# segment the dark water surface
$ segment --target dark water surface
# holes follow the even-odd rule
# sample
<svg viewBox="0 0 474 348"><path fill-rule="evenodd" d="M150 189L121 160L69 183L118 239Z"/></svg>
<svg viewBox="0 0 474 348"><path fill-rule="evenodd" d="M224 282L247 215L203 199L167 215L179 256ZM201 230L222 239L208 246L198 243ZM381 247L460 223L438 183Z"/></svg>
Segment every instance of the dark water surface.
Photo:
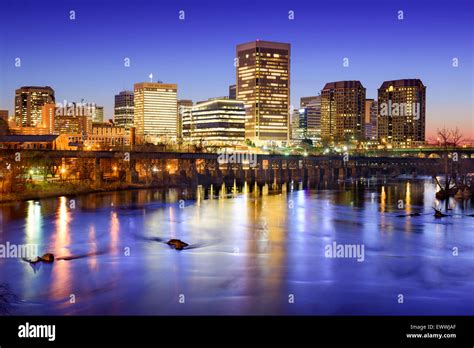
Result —
<svg viewBox="0 0 474 348"><path fill-rule="evenodd" d="M471 201L451 202L451 216L437 221L433 216L435 185L428 179L384 184L347 183L335 189L316 191L298 190L258 195L253 192L225 195L215 190L213 199L203 199L204 193L146 190L64 197L0 205L0 243L38 243L40 253L51 252L58 257L73 258L35 266L16 258L0 258L0 283L7 283L19 299L10 312L17 315L79 315L96 314L117 315L224 314L383 315L474 315L474 218L466 215L474 213ZM334 242L341 244L359 244L365 247L364 262L359 262L354 258L325 258L325 247ZM178 238L192 245L187 250L177 251L162 242L171 238ZM403 218L396 215L419 212L421 216ZM71 198L75 199L75 208L71 209ZM403 200L403 208L398 208L399 200ZM399 303L399 295L403 295L403 303Z"/></svg>

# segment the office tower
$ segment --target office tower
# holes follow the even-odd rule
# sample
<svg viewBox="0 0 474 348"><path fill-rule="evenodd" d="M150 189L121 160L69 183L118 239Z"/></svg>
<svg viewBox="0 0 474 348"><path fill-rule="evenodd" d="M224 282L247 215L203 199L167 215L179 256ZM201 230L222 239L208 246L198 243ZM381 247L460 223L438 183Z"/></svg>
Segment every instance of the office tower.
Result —
<svg viewBox="0 0 474 348"><path fill-rule="evenodd" d="M138 83L134 85L134 126L136 129L136 137L141 141L154 143L173 140L177 139L177 129L178 123L177 110L177 84L172 84L144 82L145 83Z"/></svg>
<svg viewBox="0 0 474 348"><path fill-rule="evenodd" d="M183 135L186 140L197 143L203 142L209 144L217 144L221 145L228 144L242 144L245 140L245 110L243 102L224 98L213 99L194 105L189 111L185 110L183 122Z"/></svg>
<svg viewBox="0 0 474 348"><path fill-rule="evenodd" d="M424 144L425 140L426 96L426 88L420 79L401 79L400 80L384 81L378 91L378 137L380 142L394 147L403 147L418 146Z"/></svg>
<svg viewBox="0 0 474 348"><path fill-rule="evenodd" d="M303 108L299 108L301 109L296 109L291 113L290 118L290 129L291 139L295 141L296 140L302 140L304 137L304 125L306 121L306 110Z"/></svg>
<svg viewBox="0 0 474 348"><path fill-rule="evenodd" d="M54 103L55 101L54 91L50 86L43 87L29 86L25 86L15 90L15 122L17 127L36 127L42 123L41 114L41 108L46 103Z"/></svg>
<svg viewBox="0 0 474 348"><path fill-rule="evenodd" d="M93 124L94 123L100 123L104 122L104 110L103 106L99 106L94 104L92 107L92 115L91 115Z"/></svg>
<svg viewBox="0 0 474 348"><path fill-rule="evenodd" d="M366 99L365 104L365 115L364 119L365 127L365 138L369 140L373 140L377 139L377 101L373 99Z"/></svg>
<svg viewBox="0 0 474 348"><path fill-rule="evenodd" d="M56 105L53 103L47 103L42 106L41 110L42 120L42 127L46 128L48 130L48 134L54 134L55 132L55 121Z"/></svg>
<svg viewBox="0 0 474 348"><path fill-rule="evenodd" d="M339 141L360 140L364 139L365 96L366 90L359 81L340 81L326 84L321 92L321 137L326 140L335 141Z"/></svg>
<svg viewBox="0 0 474 348"><path fill-rule="evenodd" d="M246 113L245 137L257 144L272 142L287 142L289 135L290 76L290 44L262 41L254 41L237 46L236 88L237 100L244 101Z"/></svg>
<svg viewBox="0 0 474 348"><path fill-rule="evenodd" d="M123 91L116 95L115 94L114 113L113 119L114 123L118 126L125 127L127 130L131 127L133 127L134 119L134 93L131 91Z"/></svg>
<svg viewBox="0 0 474 348"><path fill-rule="evenodd" d="M177 132L178 134L178 138L181 139L183 138L183 118L190 114L189 113L193 104L192 100L188 100L182 99L184 100L178 100L177 104L178 108L178 128Z"/></svg>
<svg viewBox="0 0 474 348"><path fill-rule="evenodd" d="M230 85L229 88L229 93L228 98L232 100L235 100L236 98L236 85L234 84L235 85Z"/></svg>
<svg viewBox="0 0 474 348"><path fill-rule="evenodd" d="M92 111L93 105L72 102L62 107L57 107L54 119L54 128L55 134L64 134L81 136L85 139L92 131Z"/></svg>
<svg viewBox="0 0 474 348"><path fill-rule="evenodd" d="M310 96L308 97L302 97L300 100L300 107L305 110L303 114L304 117L300 118L300 127L303 128L305 136L309 138L319 137L321 133L321 96Z"/></svg>
<svg viewBox="0 0 474 348"><path fill-rule="evenodd" d="M9 114L8 110L0 110L0 119L5 121L8 125L9 120L8 117L9 119Z"/></svg>

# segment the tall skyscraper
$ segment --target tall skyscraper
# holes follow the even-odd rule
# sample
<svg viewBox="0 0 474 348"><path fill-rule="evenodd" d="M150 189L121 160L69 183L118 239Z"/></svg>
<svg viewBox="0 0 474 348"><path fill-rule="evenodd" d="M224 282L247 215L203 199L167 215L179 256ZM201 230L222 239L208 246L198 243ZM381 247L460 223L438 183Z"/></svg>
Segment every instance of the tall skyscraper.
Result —
<svg viewBox="0 0 474 348"><path fill-rule="evenodd" d="M183 138L183 120L189 114L193 104L192 100L187 100L181 99L183 100L178 100L177 104L178 108L178 138L181 139Z"/></svg>
<svg viewBox="0 0 474 348"><path fill-rule="evenodd" d="M195 105L191 108L191 112L185 112L183 122L185 140L193 142L203 142L216 145L231 144L242 144L245 140L245 110L243 102L239 101L221 98L217 99L214 98L207 101Z"/></svg>
<svg viewBox="0 0 474 348"><path fill-rule="evenodd" d="M134 119L134 93L131 91L123 91L116 95L115 94L114 113L113 119L114 123L118 126L125 127L127 131L131 127L133 127Z"/></svg>
<svg viewBox="0 0 474 348"><path fill-rule="evenodd" d="M426 88L420 79L401 79L400 80L384 81L378 91L378 138L382 144L388 144L395 147L406 147L422 145L425 141L426 97Z"/></svg>
<svg viewBox="0 0 474 348"><path fill-rule="evenodd" d="M321 92L321 136L323 139L337 141L360 140L365 139L364 126L365 108L366 90L359 81L340 81L326 84Z"/></svg>
<svg viewBox="0 0 474 348"><path fill-rule="evenodd" d="M134 85L134 126L136 129L136 137L142 141L154 143L175 140L177 137L178 130L177 85L161 83L143 82Z"/></svg>
<svg viewBox="0 0 474 348"><path fill-rule="evenodd" d="M236 99L236 85L234 84L235 85L230 85L229 88L229 93L228 98L234 100Z"/></svg>
<svg viewBox="0 0 474 348"><path fill-rule="evenodd" d="M15 90L15 122L17 127L35 127L42 124L41 113L41 108L46 103L54 103L55 101L54 90L50 87L25 86Z"/></svg>
<svg viewBox="0 0 474 348"><path fill-rule="evenodd" d="M364 119L365 127L365 138L371 140L377 140L377 102L373 99L366 99L365 104L365 115Z"/></svg>
<svg viewBox="0 0 474 348"><path fill-rule="evenodd" d="M311 96L307 97L302 97L300 100L300 107L305 110L301 118L300 116L300 126L303 130L305 137L312 138L320 136L321 132L321 96Z"/></svg>
<svg viewBox="0 0 474 348"><path fill-rule="evenodd" d="M244 101L246 113L245 137L251 140L257 144L261 144L269 141L286 142L289 137L290 76L290 44L264 41L254 41L237 46L236 90L237 100Z"/></svg>

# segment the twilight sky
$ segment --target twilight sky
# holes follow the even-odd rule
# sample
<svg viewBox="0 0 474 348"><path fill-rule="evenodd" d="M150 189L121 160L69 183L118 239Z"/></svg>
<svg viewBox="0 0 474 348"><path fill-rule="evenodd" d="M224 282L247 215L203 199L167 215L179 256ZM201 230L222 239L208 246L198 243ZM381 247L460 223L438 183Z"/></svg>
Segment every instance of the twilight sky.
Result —
<svg viewBox="0 0 474 348"><path fill-rule="evenodd" d="M367 97L377 98L377 89L385 79L420 78L427 87L427 137L432 137L433 132L444 125L460 127L466 137L474 138L474 97L473 40L474 0L289 0L285 1L271 0L128 0L3 0L0 4L0 108L13 111L14 89L24 85L49 85L55 89L57 101L86 101L104 105L106 117L112 117L114 94L125 89L133 89L134 82L149 81L148 76L152 72L155 80L178 84L178 98L196 101L227 94L228 85L235 83L234 57L236 44L258 39L291 43L291 97L293 105L299 106L299 97L318 94L326 82L342 80L360 80L367 90ZM459 68L452 67L452 58L459 58ZM75 10L76 20L69 20L69 10ZM179 20L179 10L185 10L185 21ZM404 20L398 20L398 10L404 11ZM130 58L131 67L124 67L125 57ZM349 58L349 67L343 67L343 57ZM294 11L294 20L287 19L289 10ZM21 67L15 67L15 58L21 58Z"/></svg>

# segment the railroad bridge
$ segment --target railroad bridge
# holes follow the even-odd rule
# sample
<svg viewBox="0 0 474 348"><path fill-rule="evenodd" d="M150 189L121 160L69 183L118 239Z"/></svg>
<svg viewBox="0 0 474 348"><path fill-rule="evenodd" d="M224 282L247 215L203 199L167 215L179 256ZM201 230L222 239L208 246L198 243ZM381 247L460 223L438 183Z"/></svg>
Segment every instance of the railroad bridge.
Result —
<svg viewBox="0 0 474 348"><path fill-rule="evenodd" d="M302 182L304 187L312 187L321 183L341 180L374 177L395 177L402 174L413 175L430 175L441 174L443 167L443 161L436 158L405 157L329 156L272 155L263 154L255 155L254 161L243 161L239 163L221 162L218 154L208 153L98 151L25 150L1 150L0 155L0 165L8 168L19 175L27 175L32 172L41 173L47 181L52 178L66 180L86 180L93 185L100 185L105 182L116 181L128 184L140 184L157 186L178 185L223 185L230 186L234 184L241 185L245 182L258 185L271 184L281 185L286 182ZM455 164L464 172L474 172L474 159L463 157Z"/></svg>

